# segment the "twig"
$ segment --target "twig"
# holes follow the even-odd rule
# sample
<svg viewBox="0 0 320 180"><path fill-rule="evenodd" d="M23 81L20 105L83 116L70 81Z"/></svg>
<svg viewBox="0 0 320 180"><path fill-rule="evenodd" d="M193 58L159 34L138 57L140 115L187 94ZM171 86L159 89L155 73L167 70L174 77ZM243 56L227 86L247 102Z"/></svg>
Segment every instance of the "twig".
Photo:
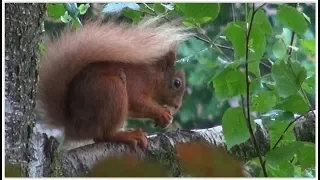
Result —
<svg viewBox="0 0 320 180"><path fill-rule="evenodd" d="M145 3L143 3L153 14L150 15L158 16L157 12L153 11L155 10L153 9ZM161 17L163 18L170 22L170 18L169 20L166 16ZM150 12L145 11L144 12L148 13Z"/></svg>
<svg viewBox="0 0 320 180"><path fill-rule="evenodd" d="M196 35L193 36L197 39L205 42L211 44L211 41L203 38Z"/></svg>
<svg viewBox="0 0 320 180"><path fill-rule="evenodd" d="M231 47L226 46L211 42L212 41L203 38L196 35L194 35L195 38L199 40L203 41L210 44L216 44L214 45L220 48L230 50L235 50Z"/></svg>
<svg viewBox="0 0 320 180"><path fill-rule="evenodd" d="M232 50L234 49L226 46L225 46L217 44L212 41L210 37L209 38L206 34L202 34L208 39L204 39L198 36L193 36L196 38L203 41L208 43L213 46L216 47L216 48L220 53L227 61L232 62L225 54L220 48L224 48L227 49Z"/></svg>
<svg viewBox="0 0 320 180"><path fill-rule="evenodd" d="M230 50L235 50L231 47L230 47L218 44L214 43L214 45L220 48Z"/></svg>
<svg viewBox="0 0 320 180"><path fill-rule="evenodd" d="M154 13L154 15L157 15L157 13L149 6L145 3L143 3L148 9Z"/></svg>
<svg viewBox="0 0 320 180"><path fill-rule="evenodd" d="M276 147L280 142L283 138L284 134L285 134L292 124L293 124L299 119L304 116L306 115L301 115L296 118L291 122L290 122L286 128L277 141L273 147L272 150L276 148ZM306 112L308 113L311 111Z"/></svg>
<svg viewBox="0 0 320 180"><path fill-rule="evenodd" d="M250 92L249 73L248 61L249 59L249 40L252 27L252 25L255 13L258 11L254 9L254 4L253 2L252 11L252 16L251 21L249 25L249 28L247 32L246 39L246 62L245 66L246 80L246 88L247 114L247 125L255 148L258 155L259 160L265 177L268 177L267 174L263 159L262 158L257 142L254 135L253 129L251 124L250 111ZM247 10L246 12L246 21L247 19ZM246 5L246 11L247 9L247 3Z"/></svg>
<svg viewBox="0 0 320 180"><path fill-rule="evenodd" d="M288 49L287 53L290 57L292 53L292 48L294 40L295 32L293 31L291 36L290 47Z"/></svg>
<svg viewBox="0 0 320 180"><path fill-rule="evenodd" d="M261 5L255 10L256 12L268 3L264 3Z"/></svg>

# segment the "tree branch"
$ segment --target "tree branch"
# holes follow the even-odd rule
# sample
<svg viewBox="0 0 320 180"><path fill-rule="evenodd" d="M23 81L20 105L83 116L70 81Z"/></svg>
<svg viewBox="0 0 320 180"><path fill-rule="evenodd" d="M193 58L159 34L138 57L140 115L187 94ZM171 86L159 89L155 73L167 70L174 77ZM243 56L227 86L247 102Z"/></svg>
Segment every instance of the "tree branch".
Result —
<svg viewBox="0 0 320 180"><path fill-rule="evenodd" d="M34 144L38 146L37 149L41 157L35 156L32 163L38 165L34 167L39 174L36 177L60 176L65 177L69 176L74 177L79 177L84 175L98 162L109 157L116 157L133 154L143 159L145 158L152 159L158 162L171 162L165 165L169 168L177 168L179 165L175 159L176 155L175 148L177 144L193 141L210 143L209 144L226 148L226 143L223 134L221 125L213 128L187 131L185 130L180 130L153 135L148 137L149 142L146 150L142 150L140 149L134 150L123 144L117 143L107 143L91 144L68 151L58 151L58 141L52 137L48 138L45 134L38 133L33 139L36 140ZM315 132L315 117L313 117L311 111L307 116L298 118L295 122L295 131L294 132L297 139L314 142ZM250 140L234 147L229 150L233 157L244 162L257 156L254 148L250 142ZM261 120L256 120L257 128L255 135L257 142L259 142L259 149L262 154L267 153L270 149L270 145L268 132L262 124ZM176 173L171 176L178 176Z"/></svg>

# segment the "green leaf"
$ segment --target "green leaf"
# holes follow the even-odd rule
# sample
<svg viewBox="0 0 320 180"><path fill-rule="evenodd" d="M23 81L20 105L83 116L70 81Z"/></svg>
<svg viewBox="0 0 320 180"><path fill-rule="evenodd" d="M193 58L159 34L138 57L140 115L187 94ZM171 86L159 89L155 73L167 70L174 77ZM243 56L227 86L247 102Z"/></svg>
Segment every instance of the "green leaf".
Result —
<svg viewBox="0 0 320 180"><path fill-rule="evenodd" d="M307 75L306 69L303 67L297 62L289 60L289 61L282 60L278 60L272 67L272 78L275 80L276 84L276 90L279 96L285 98L298 93L304 80L306 79Z"/></svg>
<svg viewBox="0 0 320 180"><path fill-rule="evenodd" d="M310 17L304 13L302 11L302 14L304 17L309 23L310 24L311 24Z"/></svg>
<svg viewBox="0 0 320 180"><path fill-rule="evenodd" d="M220 10L220 4L216 3L177 3L174 5L176 5L187 19L193 19L194 22L199 24L207 22L210 20L214 20L218 15ZM208 21L204 21L204 17L206 20Z"/></svg>
<svg viewBox="0 0 320 180"><path fill-rule="evenodd" d="M313 54L315 53L315 40L301 39L300 42L303 48L304 49L309 52Z"/></svg>
<svg viewBox="0 0 320 180"><path fill-rule="evenodd" d="M222 126L228 150L229 150L235 145L240 144L247 141L250 137L249 131L248 131L246 119L245 120L244 114L241 107L238 107L234 108L230 108L226 110L223 116L222 121ZM253 125L255 130L255 124L254 122L250 123Z"/></svg>
<svg viewBox="0 0 320 180"><path fill-rule="evenodd" d="M132 19L133 23L135 23L135 24L139 22L140 20L140 18L142 14L140 11L138 11L128 8L126 8L123 13L125 17Z"/></svg>
<svg viewBox="0 0 320 180"><path fill-rule="evenodd" d="M210 17L204 17L198 20L197 21L198 24L203 24L210 21L212 18Z"/></svg>
<svg viewBox="0 0 320 180"><path fill-rule="evenodd" d="M291 112L283 111L285 112L278 113L278 114L275 119L277 121L288 121L286 122L290 121L293 121L294 119L294 114Z"/></svg>
<svg viewBox="0 0 320 180"><path fill-rule="evenodd" d="M78 8L77 3L64 3L65 10L66 8L69 14L72 18L78 17L79 13L79 9Z"/></svg>
<svg viewBox="0 0 320 180"><path fill-rule="evenodd" d="M260 84L261 85L260 79L255 79L250 82L250 87L249 88L251 93L254 94L260 92L261 88Z"/></svg>
<svg viewBox="0 0 320 180"><path fill-rule="evenodd" d="M302 172L301 167L298 166L294 166L294 177L302 177L303 176Z"/></svg>
<svg viewBox="0 0 320 180"><path fill-rule="evenodd" d="M307 24L303 15L295 8L288 6L284 5L280 5L279 8L278 13L278 17L280 21L281 22L291 28L291 29L299 34L303 34L307 29Z"/></svg>
<svg viewBox="0 0 320 180"><path fill-rule="evenodd" d="M246 49L246 36L245 23L243 22L232 22L227 26L225 30L226 36L231 42L234 49L235 58L238 59L245 57Z"/></svg>
<svg viewBox="0 0 320 180"><path fill-rule="evenodd" d="M265 166L266 166L268 176L271 177L293 177L294 175L294 167L291 163L287 162L279 163L275 163L269 162L267 161Z"/></svg>
<svg viewBox="0 0 320 180"><path fill-rule="evenodd" d="M75 18L73 18L72 21L72 28L76 28L74 29L81 27L82 25L79 18L77 17Z"/></svg>
<svg viewBox="0 0 320 180"><path fill-rule="evenodd" d="M255 73L254 74L258 77L260 77L260 67L259 69L260 60L263 56L265 51L266 45L266 39L265 34L256 27L254 25L251 29L250 38L249 37L249 42L251 42L249 48L253 50L253 52L250 52L249 57L249 72Z"/></svg>
<svg viewBox="0 0 320 180"><path fill-rule="evenodd" d="M220 99L231 97L238 95L243 94L246 92L246 81L244 72L236 71L230 68L226 68L220 73L215 76L212 81L213 81L213 86L214 86L217 98Z"/></svg>
<svg viewBox="0 0 320 180"><path fill-rule="evenodd" d="M290 112L302 114L306 113L309 109L308 105L305 101L301 95L297 94L290 96L287 98L282 102L278 105L276 106L279 107L279 108Z"/></svg>
<svg viewBox="0 0 320 180"><path fill-rule="evenodd" d="M164 13L166 10L166 8L160 3L154 3L153 8L155 11L155 12L160 13Z"/></svg>
<svg viewBox="0 0 320 180"><path fill-rule="evenodd" d="M47 7L47 12L49 17L54 17L52 18L58 19L65 14L66 10L64 7L65 6L61 3L49 3Z"/></svg>
<svg viewBox="0 0 320 180"><path fill-rule="evenodd" d="M315 154L316 156L315 148L315 144L308 142L296 142L299 143L299 149L298 147L297 157L300 164L302 168L303 169L310 168L314 168L315 166Z"/></svg>
<svg viewBox="0 0 320 180"><path fill-rule="evenodd" d="M81 15L85 14L90 6L90 4L86 3L88 4L81 4L78 8L79 11Z"/></svg>
<svg viewBox="0 0 320 180"><path fill-rule="evenodd" d="M283 136L279 143L278 142L277 147L280 147L286 145L295 141L296 139L292 131L294 126L292 125L290 126L288 130L284 133L284 130L289 126L290 122L291 121L277 120L273 120L275 121L270 121L269 125L268 123L268 127L270 138L270 148L273 148L278 141L281 136ZM292 115L291 122L294 119L293 114Z"/></svg>
<svg viewBox="0 0 320 180"><path fill-rule="evenodd" d="M227 76L229 73L234 71L234 70L230 68L226 68L221 72L216 75L212 80L213 84L213 89L214 87L217 98L221 100L222 99L226 97L230 97L231 92L230 91L227 87L227 83L226 82Z"/></svg>
<svg viewBox="0 0 320 180"><path fill-rule="evenodd" d="M272 33L272 27L270 22L265 14L265 12L261 9L259 9L255 14L255 16L253 20L253 24L252 27L254 27L258 29L266 34L271 35ZM252 15L252 9L249 13L250 20L249 22L251 21Z"/></svg>
<svg viewBox="0 0 320 180"><path fill-rule="evenodd" d="M272 91L264 91L257 95L254 95L252 98L252 109L253 111L264 112L271 110L276 104L277 100L277 98L274 92Z"/></svg>
<svg viewBox="0 0 320 180"><path fill-rule="evenodd" d="M275 83L272 78L271 74L267 75L269 76L263 76L261 79L261 83L263 83L263 87L264 86L269 89L274 90L275 88Z"/></svg>
<svg viewBox="0 0 320 180"><path fill-rule="evenodd" d="M266 154L266 162L269 164L282 164L287 163L295 156L293 155L297 155L298 163L301 165L302 169L310 168L314 168L315 166L315 145L312 143L306 142L296 141L289 144L280 147L270 151Z"/></svg>
<svg viewBox="0 0 320 180"><path fill-rule="evenodd" d="M192 22L184 21L183 24L187 27L197 28L199 26L194 25Z"/></svg>
<svg viewBox="0 0 320 180"><path fill-rule="evenodd" d="M272 47L272 51L276 58L280 59L285 57L287 52L287 48L285 43L282 39L278 39L274 45Z"/></svg>
<svg viewBox="0 0 320 180"><path fill-rule="evenodd" d="M230 72L227 76L226 80L228 89L230 90L232 96L243 94L247 93L246 92L246 82L245 73L243 72L237 71L233 71L235 72Z"/></svg>
<svg viewBox="0 0 320 180"><path fill-rule="evenodd" d="M44 54L46 50L46 48L44 44L42 43L40 43L39 47L41 55L42 54Z"/></svg>
<svg viewBox="0 0 320 180"><path fill-rule="evenodd" d="M315 94L315 84L316 86L315 81L315 76L313 73L313 75L307 78L305 78L307 79L303 82L302 87L305 91L311 94Z"/></svg>
<svg viewBox="0 0 320 180"><path fill-rule="evenodd" d="M62 22L67 23L68 23L73 19L68 13L68 12L67 10L63 16L60 17L62 18L60 18Z"/></svg>
<svg viewBox="0 0 320 180"><path fill-rule="evenodd" d="M293 157L297 151L297 145L293 143L291 143L286 145L285 145L269 151L266 155L266 161L272 163L278 164L285 163L289 162Z"/></svg>

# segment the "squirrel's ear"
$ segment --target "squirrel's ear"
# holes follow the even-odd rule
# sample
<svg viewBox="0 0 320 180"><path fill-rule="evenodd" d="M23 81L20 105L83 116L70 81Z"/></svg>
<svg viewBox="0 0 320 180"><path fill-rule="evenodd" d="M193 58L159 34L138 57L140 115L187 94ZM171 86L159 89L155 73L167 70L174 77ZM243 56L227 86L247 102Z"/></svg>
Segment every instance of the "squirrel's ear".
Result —
<svg viewBox="0 0 320 180"><path fill-rule="evenodd" d="M168 62L168 65L174 65L174 64L176 60L176 49L177 51L176 46L176 44L173 44L170 48L169 52L167 53L166 58Z"/></svg>

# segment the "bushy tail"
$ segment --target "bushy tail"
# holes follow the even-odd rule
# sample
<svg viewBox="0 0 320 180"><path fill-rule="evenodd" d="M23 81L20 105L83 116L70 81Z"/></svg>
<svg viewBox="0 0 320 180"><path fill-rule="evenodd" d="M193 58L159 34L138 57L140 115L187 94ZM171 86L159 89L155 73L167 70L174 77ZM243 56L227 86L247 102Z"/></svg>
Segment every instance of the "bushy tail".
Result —
<svg viewBox="0 0 320 180"><path fill-rule="evenodd" d="M147 64L155 61L166 54L170 49L171 45L184 39L191 35L181 27L176 27L170 23L159 23L158 18L144 19L137 25L133 25L117 24L110 22L102 24L99 22L91 22L76 30L67 30L57 39L46 44L46 52L44 56L41 60L39 85L38 88L39 102L46 117L50 123L61 126L66 122L66 102L68 85L75 76L86 66L91 63L100 61L119 62L142 64Z"/></svg>

